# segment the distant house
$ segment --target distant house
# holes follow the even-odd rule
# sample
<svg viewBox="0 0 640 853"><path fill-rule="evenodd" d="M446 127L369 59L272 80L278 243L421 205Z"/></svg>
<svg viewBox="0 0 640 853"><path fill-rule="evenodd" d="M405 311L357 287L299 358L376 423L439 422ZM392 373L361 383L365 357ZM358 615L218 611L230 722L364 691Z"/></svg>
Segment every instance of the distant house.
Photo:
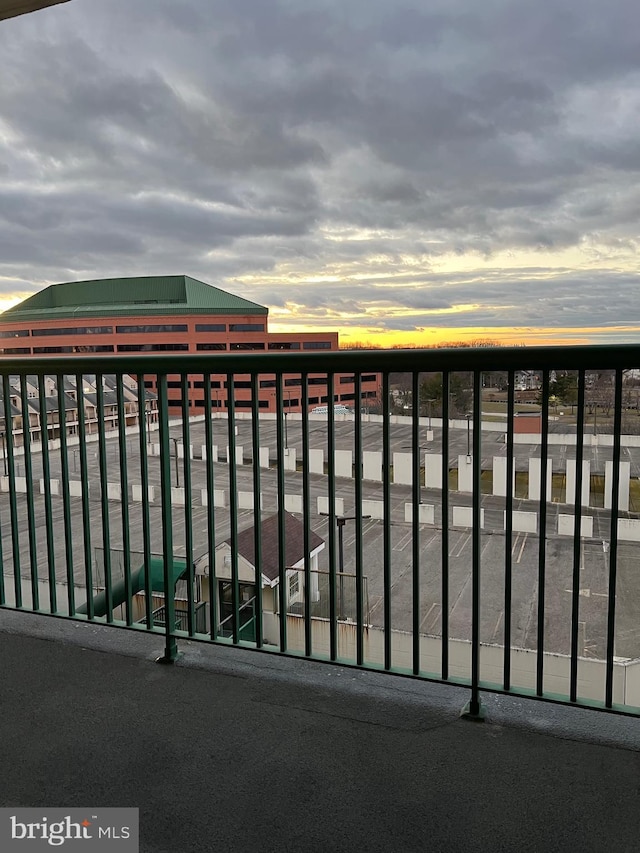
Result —
<svg viewBox="0 0 640 853"><path fill-rule="evenodd" d="M274 514L262 521L258 532L261 551L259 561L256 555L256 526L252 525L238 533L237 544L240 620L240 631L249 639L255 616L256 584L261 583L263 612L277 613L279 604L278 587L280 572L279 533L279 514ZM284 521L286 595L287 607L304 599L304 572L307 558L311 572L310 600L315 602L319 599L318 582L318 556L325 547L325 541L313 531L309 531L309 551L305 556L304 525L289 512L284 512ZM232 583L232 538L228 537L217 546L215 553L216 604L218 615L218 627L221 633L231 632L233 624ZM201 577L203 600L209 600L209 559L206 553L195 562L196 575Z"/></svg>

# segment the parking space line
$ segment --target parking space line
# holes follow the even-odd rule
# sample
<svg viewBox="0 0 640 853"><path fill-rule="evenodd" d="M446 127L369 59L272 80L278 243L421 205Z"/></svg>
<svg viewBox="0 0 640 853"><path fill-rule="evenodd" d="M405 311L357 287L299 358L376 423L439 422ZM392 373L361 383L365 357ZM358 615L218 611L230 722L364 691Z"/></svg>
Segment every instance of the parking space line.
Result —
<svg viewBox="0 0 640 853"><path fill-rule="evenodd" d="M421 621L420 625L420 629L422 629L435 608L440 606L439 604L434 602L429 609Z"/></svg>
<svg viewBox="0 0 640 853"><path fill-rule="evenodd" d="M521 548L516 561L519 564L521 561L522 556L526 543L528 537L528 533L525 533L523 539Z"/></svg>

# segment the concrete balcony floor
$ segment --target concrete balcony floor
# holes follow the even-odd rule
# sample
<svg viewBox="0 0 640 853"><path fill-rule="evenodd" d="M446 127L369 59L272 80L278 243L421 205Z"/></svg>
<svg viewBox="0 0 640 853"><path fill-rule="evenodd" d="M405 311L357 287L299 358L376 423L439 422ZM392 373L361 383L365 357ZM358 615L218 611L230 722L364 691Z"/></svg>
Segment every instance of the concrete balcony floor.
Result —
<svg viewBox="0 0 640 853"><path fill-rule="evenodd" d="M161 666L153 661L163 648L159 637L6 611L0 612L0 662L2 746L1 806L136 806L140 808L140 850L146 853L204 853L208 851L542 851L636 851L640 834L640 721L506 697L486 696L489 720L481 724L458 719L469 691L298 660L183 642L184 655L175 666Z"/></svg>

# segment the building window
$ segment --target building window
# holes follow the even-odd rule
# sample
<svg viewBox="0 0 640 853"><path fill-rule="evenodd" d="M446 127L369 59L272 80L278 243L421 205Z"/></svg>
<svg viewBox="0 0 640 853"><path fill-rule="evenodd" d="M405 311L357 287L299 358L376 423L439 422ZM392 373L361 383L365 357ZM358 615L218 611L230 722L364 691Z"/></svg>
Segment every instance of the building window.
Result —
<svg viewBox="0 0 640 853"><path fill-rule="evenodd" d="M119 352L124 352L173 351L188 351L188 344L137 344L132 345L118 345L117 350Z"/></svg>
<svg viewBox="0 0 640 853"><path fill-rule="evenodd" d="M58 347L33 347L33 354L40 354L63 353L71 353L74 349L70 346L62 346Z"/></svg>
<svg viewBox="0 0 640 853"><path fill-rule="evenodd" d="M301 378L294 378L292 379L285 379L285 383L284 381L285 386L299 386L303 383Z"/></svg>
<svg viewBox="0 0 640 853"><path fill-rule="evenodd" d="M350 394L346 394L340 395L340 401L355 400L356 395L353 393L348 393Z"/></svg>
<svg viewBox="0 0 640 853"><path fill-rule="evenodd" d="M265 328L264 324L256 323L237 323L235 324L229 324L229 332L264 332Z"/></svg>
<svg viewBox="0 0 640 853"><path fill-rule="evenodd" d="M47 328L31 329L32 336L54 336L69 335L92 334L109 334L113 332L113 326L91 326L87 327L65 327Z"/></svg>
<svg viewBox="0 0 640 853"><path fill-rule="evenodd" d="M299 402L299 401L296 397L295 399L285 398L283 401L283 407L286 408L291 407L298 406Z"/></svg>
<svg viewBox="0 0 640 853"><path fill-rule="evenodd" d="M266 345L262 342L242 343L238 342L236 343L230 343L230 350L264 350Z"/></svg>
<svg viewBox="0 0 640 853"><path fill-rule="evenodd" d="M341 376L340 379L340 384L347 384L352 383L356 380L354 375L349 375L351 376Z"/></svg>
<svg viewBox="0 0 640 853"><path fill-rule="evenodd" d="M310 377L308 381L308 385L327 385L327 377Z"/></svg>
<svg viewBox="0 0 640 853"><path fill-rule="evenodd" d="M375 374L367 374L361 376L361 381L364 382L373 382L377 381L377 375Z"/></svg>
<svg viewBox="0 0 640 853"><path fill-rule="evenodd" d="M114 351L114 345L82 345L80 346L73 346L73 353L110 352Z"/></svg>
<svg viewBox="0 0 640 853"><path fill-rule="evenodd" d="M197 351L215 351L226 350L226 343L199 343L195 345Z"/></svg>
<svg viewBox="0 0 640 853"><path fill-rule="evenodd" d="M128 325L116 326L116 333L150 333L173 332L186 332L188 328L187 324L160 324L156 325Z"/></svg>
<svg viewBox="0 0 640 853"><path fill-rule="evenodd" d="M236 389L251 389L252 385L251 381L235 380L233 383L233 387ZM227 388L229 387L229 383L225 381L224 383L224 387Z"/></svg>
<svg viewBox="0 0 640 853"><path fill-rule="evenodd" d="M269 350L300 350L300 342L271 342L267 345Z"/></svg>
<svg viewBox="0 0 640 853"><path fill-rule="evenodd" d="M331 349L331 341L303 341L303 349L307 350L320 349Z"/></svg>
<svg viewBox="0 0 640 853"><path fill-rule="evenodd" d="M275 388L276 386L276 380L274 379L271 379L267 380L260 380L259 387L262 388Z"/></svg>
<svg viewBox="0 0 640 853"><path fill-rule="evenodd" d="M204 388L206 383L202 380L197 380L193 382L193 388ZM221 388L221 381L211 381L211 389L217 389Z"/></svg>
<svg viewBox="0 0 640 853"><path fill-rule="evenodd" d="M195 332L226 332L226 324L195 324Z"/></svg>
<svg viewBox="0 0 640 853"><path fill-rule="evenodd" d="M31 354L31 349L28 347L12 347L8 348L3 348L3 354L13 354L17 355L22 354Z"/></svg>
<svg viewBox="0 0 640 853"><path fill-rule="evenodd" d="M300 587L299 576L298 572L292 572L289 576L289 599L292 600L298 597L300 592Z"/></svg>
<svg viewBox="0 0 640 853"><path fill-rule="evenodd" d="M24 329L22 330L4 331L0 331L0 338L29 337L29 329Z"/></svg>

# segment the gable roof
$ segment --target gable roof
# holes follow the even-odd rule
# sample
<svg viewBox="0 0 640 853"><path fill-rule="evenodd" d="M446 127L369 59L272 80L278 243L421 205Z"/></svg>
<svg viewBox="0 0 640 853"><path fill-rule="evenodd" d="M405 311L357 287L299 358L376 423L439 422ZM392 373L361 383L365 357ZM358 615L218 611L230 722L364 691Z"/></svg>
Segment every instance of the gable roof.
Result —
<svg viewBox="0 0 640 853"><path fill-rule="evenodd" d="M262 575L266 577L271 581L275 581L279 575L279 567L278 514L274 514L263 521L261 526L262 559L259 569ZM304 559L304 525L290 513L284 511L285 547L285 564L287 568L292 567ZM255 526L251 526L238 534L238 554L255 567ZM314 532L309 530L309 542L310 554L320 547L324 545L324 540ZM224 543L231 545L231 536Z"/></svg>
<svg viewBox="0 0 640 853"><path fill-rule="evenodd" d="M195 314L268 315L268 309L260 305L185 275L116 278L70 282L50 285L0 314L0 321L8 322L116 316L136 316Z"/></svg>

